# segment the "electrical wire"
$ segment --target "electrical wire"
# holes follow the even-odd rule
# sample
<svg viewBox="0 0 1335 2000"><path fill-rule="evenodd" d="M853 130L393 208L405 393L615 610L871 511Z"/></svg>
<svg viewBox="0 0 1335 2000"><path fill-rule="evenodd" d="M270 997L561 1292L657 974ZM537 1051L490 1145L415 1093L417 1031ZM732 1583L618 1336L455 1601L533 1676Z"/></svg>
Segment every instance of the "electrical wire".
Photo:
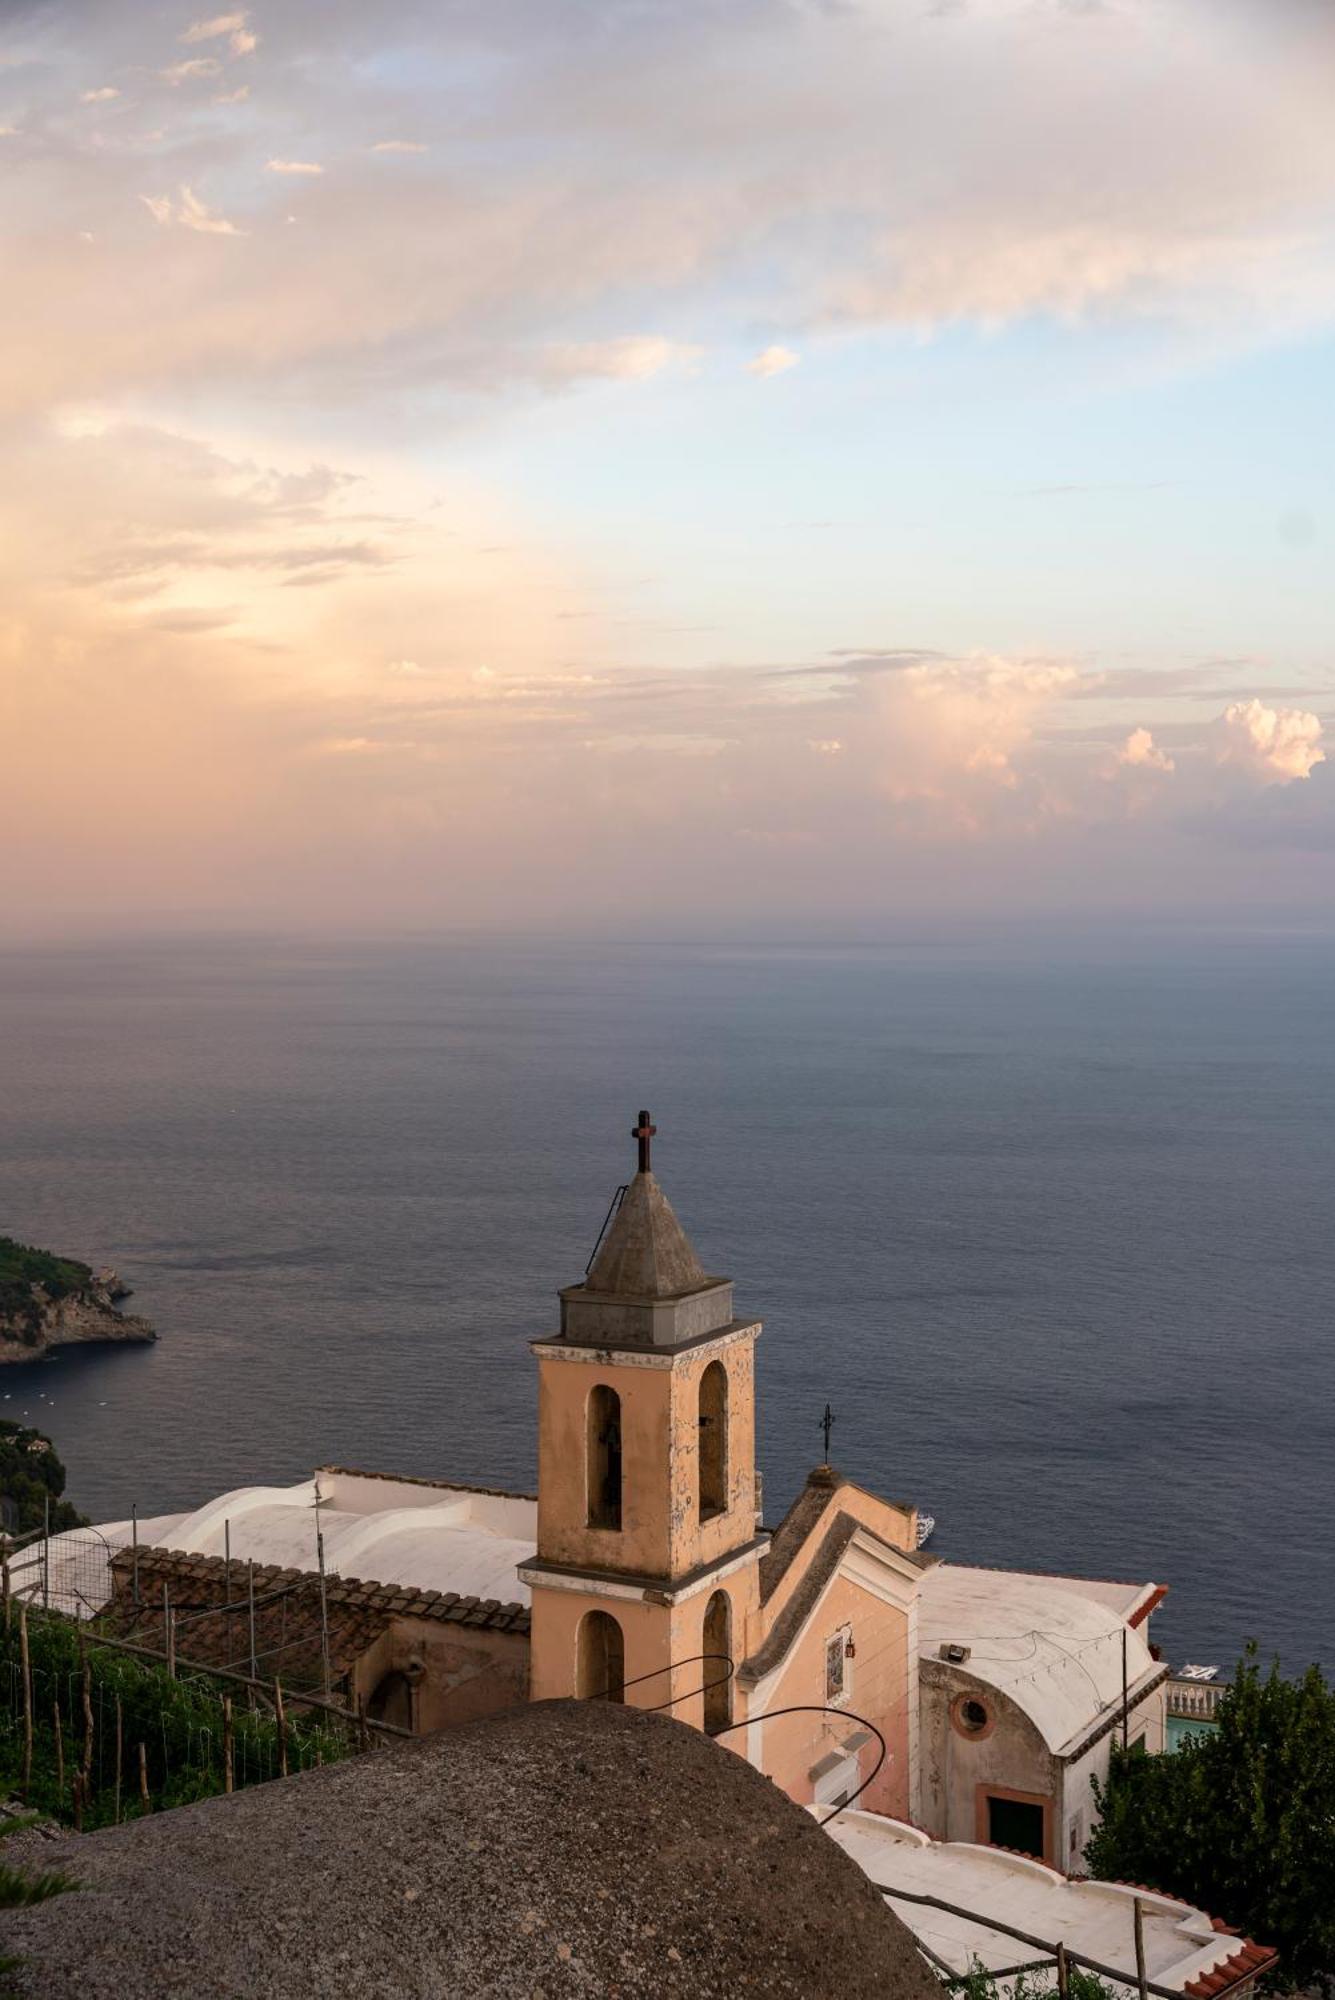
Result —
<svg viewBox="0 0 1335 2000"><path fill-rule="evenodd" d="M820 1714L854 1722L867 1730L877 1741L879 1752L876 1763L856 1789L818 1823L823 1827L852 1805L873 1782L889 1756L887 1740L875 1723L847 1708L837 1708L824 1704L795 1704L730 1723L709 1731L712 1740L759 1722L799 1713ZM654 1713L675 1707L733 1679L736 1671L735 1664L728 1655L702 1654L676 1661L620 1684L616 1692L610 1687L585 1698L623 1700L626 1689L691 1665L715 1661L726 1665L726 1673L690 1692L670 1698L667 1702L646 1707L642 1712Z"/></svg>
<svg viewBox="0 0 1335 2000"><path fill-rule="evenodd" d="M732 1731L791 1714L810 1713L839 1716L855 1722L869 1731L879 1743L879 1755L873 1769L855 1790L818 1823L823 1827L847 1809L872 1784L888 1757L888 1746L884 1736L874 1723L848 1709L835 1709L826 1705L796 1704L755 1716L749 1716L713 1732L714 1740Z"/></svg>

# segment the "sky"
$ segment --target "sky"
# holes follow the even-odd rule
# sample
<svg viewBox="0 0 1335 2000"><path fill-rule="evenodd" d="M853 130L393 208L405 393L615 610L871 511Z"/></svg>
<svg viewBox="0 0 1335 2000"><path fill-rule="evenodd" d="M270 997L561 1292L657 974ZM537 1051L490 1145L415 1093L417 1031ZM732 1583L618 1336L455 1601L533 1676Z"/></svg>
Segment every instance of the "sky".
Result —
<svg viewBox="0 0 1335 2000"><path fill-rule="evenodd" d="M77 936L110 928L535 929L634 936L882 937L1001 923L1328 925L1335 902L1335 13L1326 0L380 0L272 0L215 14L153 0L0 0L0 446L0 936Z"/></svg>

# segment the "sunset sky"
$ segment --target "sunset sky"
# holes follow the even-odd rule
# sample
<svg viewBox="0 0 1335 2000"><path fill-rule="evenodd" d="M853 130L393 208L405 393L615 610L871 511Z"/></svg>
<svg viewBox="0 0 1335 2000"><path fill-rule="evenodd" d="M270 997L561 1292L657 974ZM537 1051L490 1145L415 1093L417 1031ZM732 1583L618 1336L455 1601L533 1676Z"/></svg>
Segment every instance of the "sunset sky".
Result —
<svg viewBox="0 0 1335 2000"><path fill-rule="evenodd" d="M150 0L0 5L0 438L0 932L60 936L117 927L521 927L650 935L892 936L904 924L1135 918L1324 923L1335 899L1335 13L1325 0L284 0L208 15Z"/></svg>

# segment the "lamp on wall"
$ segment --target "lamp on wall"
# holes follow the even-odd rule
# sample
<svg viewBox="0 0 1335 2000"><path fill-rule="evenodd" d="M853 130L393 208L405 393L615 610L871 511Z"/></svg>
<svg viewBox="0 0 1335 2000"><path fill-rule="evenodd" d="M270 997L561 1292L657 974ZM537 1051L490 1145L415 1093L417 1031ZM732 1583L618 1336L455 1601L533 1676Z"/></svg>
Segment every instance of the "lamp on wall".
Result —
<svg viewBox="0 0 1335 2000"><path fill-rule="evenodd" d="M853 1635L850 1633L845 1641L844 1650L845 1658L852 1659L856 1657L856 1647Z"/></svg>

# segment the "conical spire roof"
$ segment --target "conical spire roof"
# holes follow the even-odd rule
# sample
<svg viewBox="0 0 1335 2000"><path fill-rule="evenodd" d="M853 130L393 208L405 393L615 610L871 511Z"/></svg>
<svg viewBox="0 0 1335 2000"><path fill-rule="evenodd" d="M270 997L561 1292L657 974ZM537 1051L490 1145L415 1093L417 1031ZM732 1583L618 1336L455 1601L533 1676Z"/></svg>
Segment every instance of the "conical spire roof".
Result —
<svg viewBox="0 0 1335 2000"><path fill-rule="evenodd" d="M642 1300L663 1299L701 1288L710 1282L669 1202L652 1172L646 1166L635 1175L584 1282L586 1292Z"/></svg>

